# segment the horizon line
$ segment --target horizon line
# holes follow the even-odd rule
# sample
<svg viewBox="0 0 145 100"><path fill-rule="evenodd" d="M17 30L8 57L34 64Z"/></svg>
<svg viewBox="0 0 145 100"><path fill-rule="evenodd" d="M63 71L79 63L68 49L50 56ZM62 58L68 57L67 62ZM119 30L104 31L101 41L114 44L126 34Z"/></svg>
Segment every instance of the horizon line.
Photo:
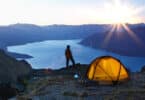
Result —
<svg viewBox="0 0 145 100"><path fill-rule="evenodd" d="M3 25L5 24L1 25L0 26L8 26L19 25L17 24L22 25L30 25L43 26L56 26L54 25L58 26L56 25L60 26L58 25L71 26L75 26L88 25L111 25L118 24L116 23L91 23L77 24L46 24L44 25L32 23L15 23L11 24L7 24ZM145 22L140 22L136 23L118 23L119 24L128 24L132 25L139 24L145 24Z"/></svg>

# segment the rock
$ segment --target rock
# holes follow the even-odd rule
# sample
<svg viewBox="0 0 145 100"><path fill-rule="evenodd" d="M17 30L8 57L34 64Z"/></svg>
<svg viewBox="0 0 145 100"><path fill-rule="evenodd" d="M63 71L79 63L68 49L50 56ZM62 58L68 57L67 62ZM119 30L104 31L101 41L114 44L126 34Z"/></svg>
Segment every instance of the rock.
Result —
<svg viewBox="0 0 145 100"><path fill-rule="evenodd" d="M17 95L18 93L17 89L12 87L10 84L11 83L6 83L4 84L0 84L0 96L2 100L8 100L6 99L11 98Z"/></svg>
<svg viewBox="0 0 145 100"><path fill-rule="evenodd" d="M27 76L31 75L32 71L32 69L30 65L25 61L17 61L16 59L9 56L2 50L0 50L0 83L9 83L7 82L13 83L17 83L18 76L19 77L23 76Z"/></svg>
<svg viewBox="0 0 145 100"><path fill-rule="evenodd" d="M141 72L145 72L145 65L141 68Z"/></svg>

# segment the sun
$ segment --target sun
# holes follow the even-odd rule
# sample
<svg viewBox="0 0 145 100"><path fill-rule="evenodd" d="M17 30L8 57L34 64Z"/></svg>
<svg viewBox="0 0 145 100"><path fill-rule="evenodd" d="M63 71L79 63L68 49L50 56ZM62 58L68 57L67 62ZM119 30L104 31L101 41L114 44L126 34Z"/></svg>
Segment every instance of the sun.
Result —
<svg viewBox="0 0 145 100"><path fill-rule="evenodd" d="M119 5L118 6L112 9L110 13L110 21L113 21L111 22L116 24L119 23L127 23L130 18L131 16L132 18L132 10L130 8L122 7Z"/></svg>
<svg viewBox="0 0 145 100"><path fill-rule="evenodd" d="M113 33L118 34L119 32L119 34L123 32L122 30L125 30L126 32L138 45L143 46L143 42L142 41L132 29L131 31L131 28L125 23L134 23L138 21L138 19L135 15L139 13L139 11L140 13L142 9L138 8L139 9L134 9L130 6L125 5L121 4L120 0L112 0L115 2L112 4L107 6L107 10L106 15L105 15L107 19L105 20L108 21L112 24L112 27L107 34L107 35L104 40L102 46L103 44L103 48L104 47L108 44L110 40L113 35Z"/></svg>
<svg viewBox="0 0 145 100"><path fill-rule="evenodd" d="M136 9L132 7L129 5L122 4L120 0L113 0L113 2L105 5L105 11L103 17L105 22L113 24L128 23L137 23L138 19L136 16L137 12L138 14L138 9Z"/></svg>

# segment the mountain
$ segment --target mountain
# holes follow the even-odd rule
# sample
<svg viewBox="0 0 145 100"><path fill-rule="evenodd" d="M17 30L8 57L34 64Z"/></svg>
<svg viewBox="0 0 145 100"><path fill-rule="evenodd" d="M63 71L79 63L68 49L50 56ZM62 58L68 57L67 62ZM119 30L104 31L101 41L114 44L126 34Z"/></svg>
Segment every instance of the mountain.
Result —
<svg viewBox="0 0 145 100"><path fill-rule="evenodd" d="M41 26L30 24L12 24L14 25L4 26L0 26L0 48L2 48L7 49L4 47L15 45L19 45L32 42L35 42L47 40L67 39L81 39L87 37L87 36L96 32L102 32L107 29L108 29L108 25L74 25L55 25Z"/></svg>
<svg viewBox="0 0 145 100"><path fill-rule="evenodd" d="M31 75L32 69L30 65L25 61L18 61L13 58L9 56L2 50L0 50L0 83L8 83L8 82L12 83L16 83L18 80L18 78L26 76Z"/></svg>
<svg viewBox="0 0 145 100"><path fill-rule="evenodd" d="M133 25L127 25L125 26L129 28L128 29L122 26L121 27L119 31L116 27L112 32L109 31L97 33L91 35L81 41L80 44L91 47L97 49L102 49L107 50L112 52L117 53L121 55L132 56L136 56L145 57L145 24L137 24ZM109 35L110 33L110 37ZM108 40L107 38L108 36Z"/></svg>

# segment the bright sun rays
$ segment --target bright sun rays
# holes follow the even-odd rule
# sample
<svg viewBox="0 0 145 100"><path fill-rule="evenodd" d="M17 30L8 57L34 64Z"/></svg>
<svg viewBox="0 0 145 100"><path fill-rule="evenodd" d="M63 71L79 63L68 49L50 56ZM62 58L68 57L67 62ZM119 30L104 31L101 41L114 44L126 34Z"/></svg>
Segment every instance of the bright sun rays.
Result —
<svg viewBox="0 0 145 100"><path fill-rule="evenodd" d="M135 8L128 4L128 5L124 3L120 2L123 0L110 0L113 2L109 3L106 3L105 5L105 9L104 7L105 11L103 12L104 14L102 16L105 22L112 23L112 24L125 23L137 23L141 21L141 19L139 19L137 14L141 12L142 12L143 8L144 7L140 8Z"/></svg>
<svg viewBox="0 0 145 100"><path fill-rule="evenodd" d="M108 10L110 10L110 11L109 15L107 12L108 15L105 15L109 18L108 19L113 25L111 29L107 34L103 43L103 47L105 47L110 40L112 36L114 31L118 31L114 33L119 34L122 29L126 30L128 34L134 41L140 45L142 45L142 40L138 38L138 36L124 23L127 23L132 21L136 21L138 20L136 16L134 15L137 15L141 10L141 8L135 9L134 9L129 6L121 4L121 1L119 0L113 0L113 4L108 6Z"/></svg>
<svg viewBox="0 0 145 100"><path fill-rule="evenodd" d="M141 39L138 39L140 38L136 35L137 34L133 32L125 23L120 23L122 24L113 24L112 28L111 29L107 34L107 35L104 40L103 45L104 48L108 43L110 40L112 36L114 31L115 31L115 34L121 34L121 30L123 29L127 31L128 34L137 44L142 46L143 44Z"/></svg>

